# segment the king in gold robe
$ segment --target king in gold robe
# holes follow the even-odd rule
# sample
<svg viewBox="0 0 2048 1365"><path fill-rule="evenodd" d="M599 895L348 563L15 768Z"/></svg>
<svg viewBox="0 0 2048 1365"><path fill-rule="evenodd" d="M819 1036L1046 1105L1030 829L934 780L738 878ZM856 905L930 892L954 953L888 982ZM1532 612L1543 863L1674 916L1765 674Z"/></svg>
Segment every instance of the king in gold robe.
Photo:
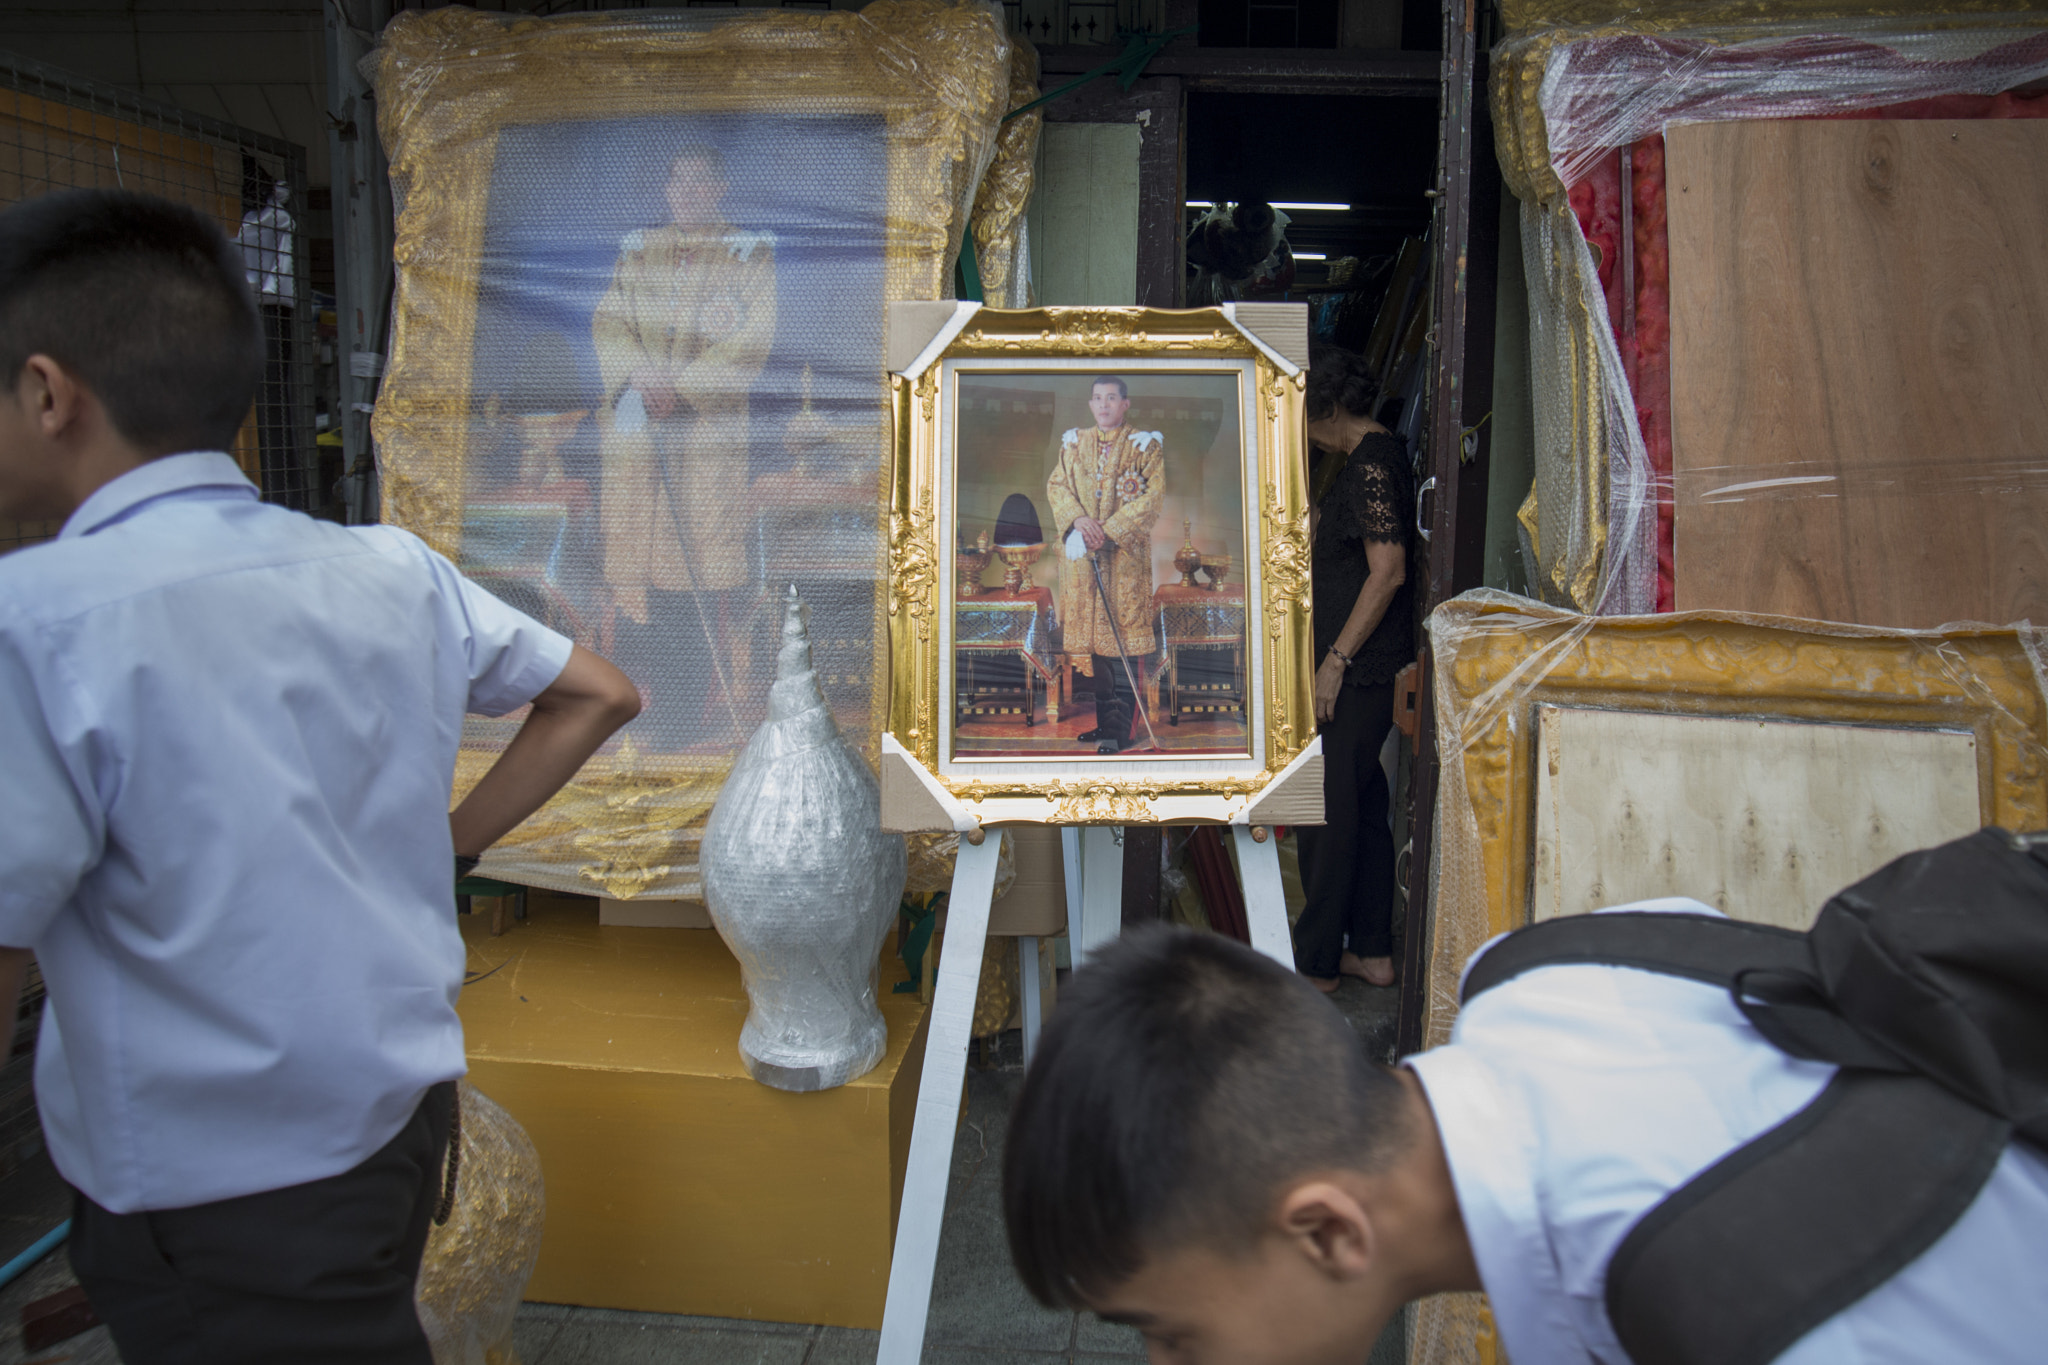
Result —
<svg viewBox="0 0 2048 1365"><path fill-rule="evenodd" d="M1059 603L1065 652L1080 661L1090 655L1150 655L1155 649L1151 532L1163 499L1165 477L1163 441L1159 433L1134 431L1126 424L1109 433L1096 428L1068 430L1047 487L1048 500L1061 542L1083 515L1097 520L1111 543L1097 557L1124 649L1120 651L1093 574L1085 560L1062 561Z"/></svg>
<svg viewBox="0 0 2048 1365"><path fill-rule="evenodd" d="M603 472L600 500L605 575L621 613L639 623L648 622L647 589L686 592L739 588L746 579L746 535L751 523L748 489L750 392L767 359L776 331L775 241L770 233L737 231L721 225L671 226L631 232L622 241L610 286L592 317L592 337L604 390L599 415Z"/></svg>

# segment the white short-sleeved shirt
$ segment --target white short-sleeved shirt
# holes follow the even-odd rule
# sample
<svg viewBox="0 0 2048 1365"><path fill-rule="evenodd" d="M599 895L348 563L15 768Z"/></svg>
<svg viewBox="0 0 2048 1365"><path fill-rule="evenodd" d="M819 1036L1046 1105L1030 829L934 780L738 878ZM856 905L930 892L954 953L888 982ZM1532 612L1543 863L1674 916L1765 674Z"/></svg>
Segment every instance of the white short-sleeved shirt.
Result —
<svg viewBox="0 0 2048 1365"><path fill-rule="evenodd" d="M1621 967L1564 965L1537 969L1487 990L1462 1008L1450 1043L1409 1059L1436 1118L1467 1232L1505 1351L1515 1365L1627 1365L1605 1309L1605 1267L1632 1226L1660 1200L1729 1152L1802 1110L1833 1078L1835 1067L1789 1057L1761 1038L1721 989L1682 978ZM2048 1352L2048 1159L2015 1142L1971 1207L1929 1250L1884 1284L1801 1339L1778 1358L1782 1365L1918 1365L1933 1361L2036 1363ZM1616 908L1714 913L1698 901L1667 899Z"/></svg>
<svg viewBox="0 0 2048 1365"><path fill-rule="evenodd" d="M96 1202L116 1212L179 1207L297 1184L346 1171L394 1136L430 1086L466 1070L455 1004L466 960L454 917L449 801L464 711L502 714L531 700L561 673L571 643L477 588L414 537L391 527L345 528L267 505L227 455L197 452L156 460L98 489L52 540L0 558L0 945L34 948L50 990L35 1075L44 1129L58 1170Z"/></svg>

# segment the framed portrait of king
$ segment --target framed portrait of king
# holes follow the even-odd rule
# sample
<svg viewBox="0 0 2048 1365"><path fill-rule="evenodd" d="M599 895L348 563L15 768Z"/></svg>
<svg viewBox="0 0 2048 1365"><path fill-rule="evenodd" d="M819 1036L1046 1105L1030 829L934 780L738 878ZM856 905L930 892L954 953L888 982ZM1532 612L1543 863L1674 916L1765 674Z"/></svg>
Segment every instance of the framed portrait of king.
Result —
<svg viewBox="0 0 2048 1365"><path fill-rule="evenodd" d="M1314 736L1308 673L1306 511L1300 430L1301 365L1225 310L1059 309L1004 311L962 305L913 362L894 375L898 473L892 519L891 732L897 750L977 819L1093 823L1235 818L1302 759Z"/></svg>
<svg viewBox="0 0 2048 1365"><path fill-rule="evenodd" d="M928 297L943 286L976 201L978 167L1031 150L1003 130L1016 56L994 12L930 0L878 0L861 12L772 10L497 16L456 7L403 14L384 32L376 60L377 116L397 194L395 319L374 418L384 518L418 534L488 590L618 663L643 694L642 713L546 808L493 848L487 871L523 884L623 898L697 898L700 832L734 759L766 716L786 592L805 602L815 676L842 733L871 754L879 745L886 689L882 502L889 475L883 315L889 300ZM457 760L458 793L497 760L518 719L471 718Z"/></svg>

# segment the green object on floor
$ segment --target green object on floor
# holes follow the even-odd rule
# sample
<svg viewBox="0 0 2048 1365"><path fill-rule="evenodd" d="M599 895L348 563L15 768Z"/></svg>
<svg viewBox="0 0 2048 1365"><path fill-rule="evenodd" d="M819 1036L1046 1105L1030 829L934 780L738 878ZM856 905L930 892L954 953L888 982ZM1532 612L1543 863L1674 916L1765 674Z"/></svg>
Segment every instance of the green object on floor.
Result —
<svg viewBox="0 0 2048 1365"><path fill-rule="evenodd" d="M921 989L923 962L936 927L936 916L950 894L944 891L926 893L921 906L908 896L901 902L900 909L903 919L899 926L899 955L909 973L909 981L895 983L891 993L915 993Z"/></svg>

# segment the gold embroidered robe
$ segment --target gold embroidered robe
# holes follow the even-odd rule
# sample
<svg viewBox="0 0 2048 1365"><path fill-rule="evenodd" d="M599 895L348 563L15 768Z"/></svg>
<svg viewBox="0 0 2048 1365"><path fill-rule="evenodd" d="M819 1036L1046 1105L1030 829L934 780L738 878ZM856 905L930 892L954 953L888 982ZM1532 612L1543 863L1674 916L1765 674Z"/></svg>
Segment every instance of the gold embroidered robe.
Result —
<svg viewBox="0 0 2048 1365"><path fill-rule="evenodd" d="M1059 605L1065 651L1081 671L1092 674L1091 654L1114 656L1120 651L1087 560L1066 560L1064 542L1078 517L1094 516L1114 545L1097 555L1124 647L1133 655L1149 654L1155 649L1151 528L1159 513L1165 486L1164 448L1160 433L1135 431L1127 424L1105 439L1096 427L1067 431L1046 489L1059 547L1049 552L1060 565Z"/></svg>
<svg viewBox="0 0 2048 1365"><path fill-rule="evenodd" d="M670 226L628 233L621 245L610 287L592 316L592 335L605 396L598 413L603 471L599 505L606 579L622 612L645 623L647 588L675 591L734 588L746 581L750 393L774 341L777 306L773 236L721 228L697 233ZM627 393L636 372L654 371L679 398L672 415L661 419Z"/></svg>

